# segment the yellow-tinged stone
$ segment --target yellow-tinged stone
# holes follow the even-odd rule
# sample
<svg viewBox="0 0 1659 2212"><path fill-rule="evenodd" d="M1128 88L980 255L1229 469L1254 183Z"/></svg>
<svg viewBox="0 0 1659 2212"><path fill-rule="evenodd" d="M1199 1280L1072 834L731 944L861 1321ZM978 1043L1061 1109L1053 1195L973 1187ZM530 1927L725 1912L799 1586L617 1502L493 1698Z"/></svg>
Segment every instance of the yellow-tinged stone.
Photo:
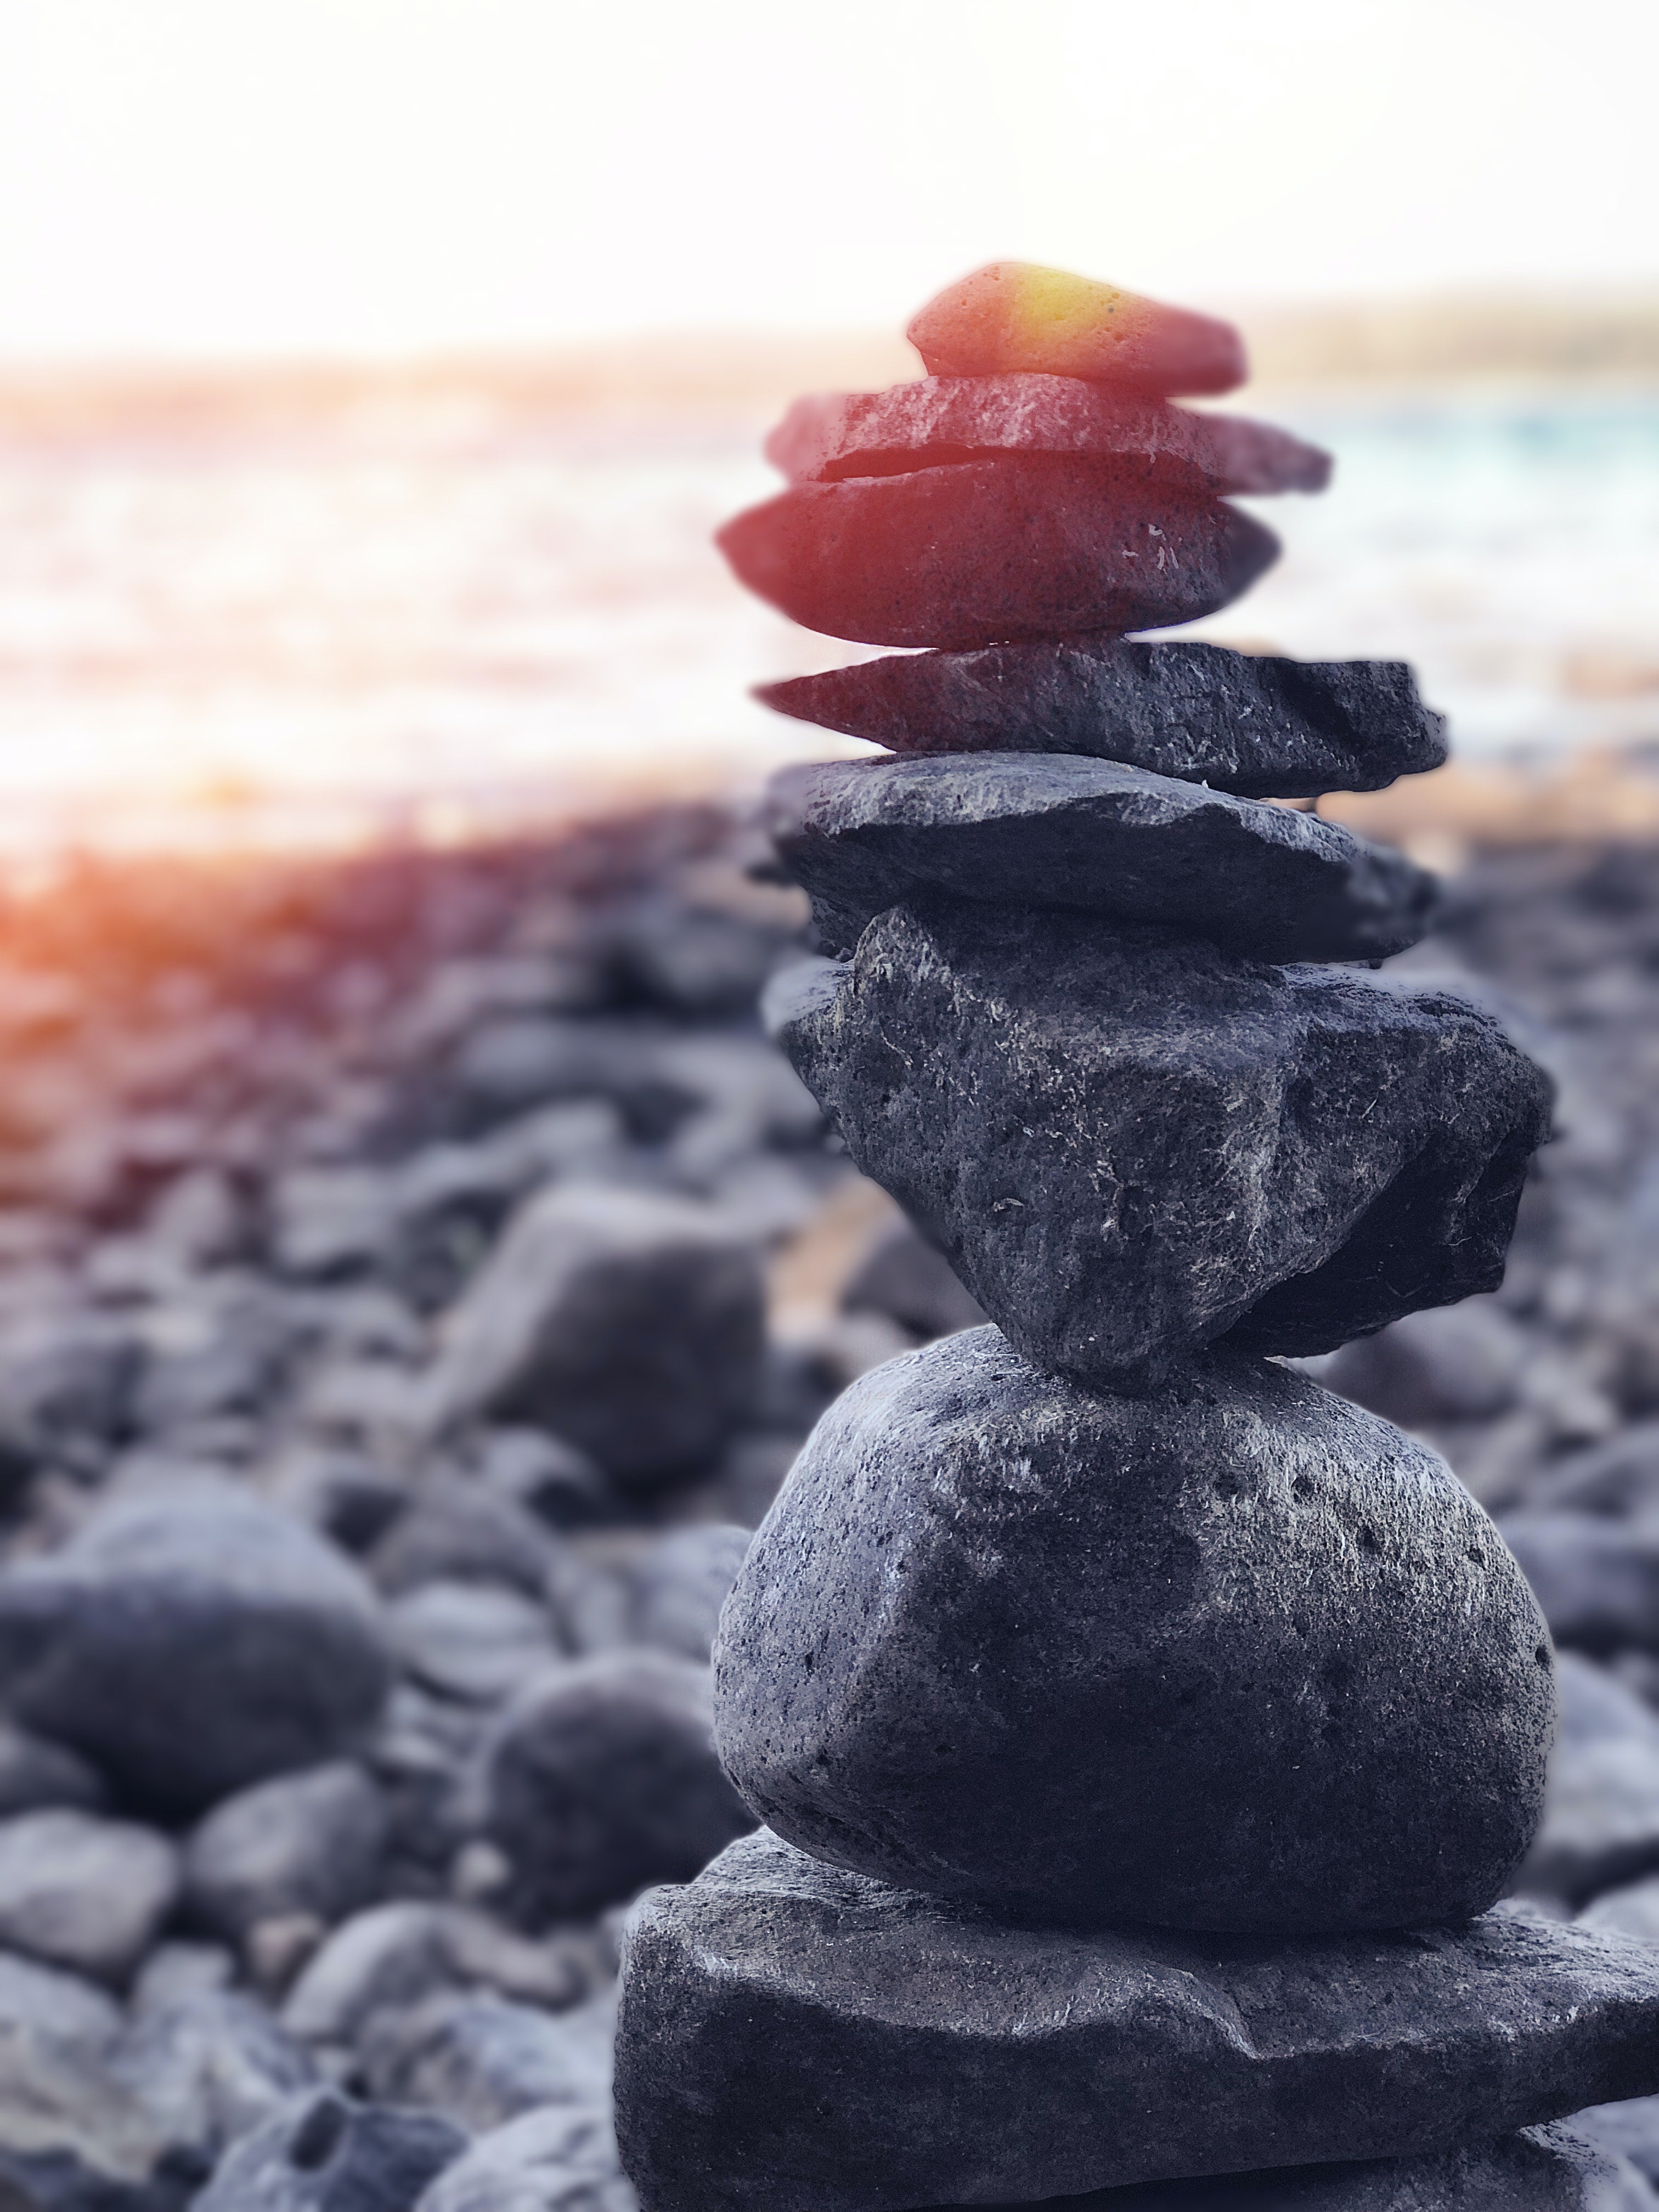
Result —
<svg viewBox="0 0 1659 2212"><path fill-rule="evenodd" d="M1153 397L1225 392L1243 381L1247 370L1242 339L1231 325L1190 311L1171 307L1109 284L1029 264L1000 261L988 264L939 294L913 320L907 333L933 376L982 376L1013 372L1044 373L1097 380Z"/></svg>

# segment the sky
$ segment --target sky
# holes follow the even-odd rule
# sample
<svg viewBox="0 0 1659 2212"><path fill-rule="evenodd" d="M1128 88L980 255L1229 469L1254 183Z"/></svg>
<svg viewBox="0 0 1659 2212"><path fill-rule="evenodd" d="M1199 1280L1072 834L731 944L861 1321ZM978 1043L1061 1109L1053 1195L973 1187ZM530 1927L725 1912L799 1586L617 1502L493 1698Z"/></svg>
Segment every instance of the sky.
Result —
<svg viewBox="0 0 1659 2212"><path fill-rule="evenodd" d="M1513 286L1638 286L1659 281L1659 155L1652 114L1659 15L1644 0L0 0L0 358L392 354L556 343L654 330L889 327L951 276L996 256L1047 261L1197 304Z"/></svg>

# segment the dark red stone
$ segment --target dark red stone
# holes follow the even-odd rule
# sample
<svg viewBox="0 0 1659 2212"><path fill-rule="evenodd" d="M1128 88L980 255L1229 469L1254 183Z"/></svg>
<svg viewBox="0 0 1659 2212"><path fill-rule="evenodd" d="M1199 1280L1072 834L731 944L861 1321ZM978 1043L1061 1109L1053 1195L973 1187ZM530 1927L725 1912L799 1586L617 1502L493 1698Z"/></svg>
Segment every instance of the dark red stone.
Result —
<svg viewBox="0 0 1659 2212"><path fill-rule="evenodd" d="M732 519L716 540L746 586L807 628L866 643L964 647L1096 631L1125 631L1181 623L1214 611L1241 594L1278 556L1279 542L1261 523L1218 501L1186 498L1125 483L1111 466L1024 454L827 484L800 485Z"/></svg>
<svg viewBox="0 0 1659 2212"><path fill-rule="evenodd" d="M1331 457L1275 427L1241 417L1207 414L1124 394L1105 384L1052 374L1010 374L982 378L930 377L872 393L822 394L799 399L766 442L766 456L793 482L813 482L891 474L1008 452L1050 453L1115 461L1126 482L1155 483L1196 495L1321 491L1329 481Z"/></svg>

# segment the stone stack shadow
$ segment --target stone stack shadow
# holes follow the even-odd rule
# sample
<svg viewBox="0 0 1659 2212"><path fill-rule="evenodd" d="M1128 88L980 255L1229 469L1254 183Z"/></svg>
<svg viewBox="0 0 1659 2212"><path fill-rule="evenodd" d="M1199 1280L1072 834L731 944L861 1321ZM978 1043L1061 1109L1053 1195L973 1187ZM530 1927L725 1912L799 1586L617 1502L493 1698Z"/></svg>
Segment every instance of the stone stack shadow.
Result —
<svg viewBox="0 0 1659 2212"><path fill-rule="evenodd" d="M771 793L776 849L811 898L819 951L773 987L770 1024L854 1155L948 1257L992 1322L866 1373L823 1416L753 1545L725 1609L715 1658L720 1758L762 1827L686 1886L647 1893L627 1936L617 2059L618 2132L647 2212L875 2212L1107 2193L1102 2206L1616 2207L1620 2173L1553 2120L1659 2087L1659 1953L1498 1902L1536 1831L1556 1699L1548 1631L1497 1529L1431 1450L1285 1364L1498 1284L1527 1163L1548 1129L1547 1081L1485 1012L1372 971L1428 928L1436 889L1407 860L1274 800L1382 785L1443 758L1443 731L1399 664L1304 664L1122 634L1190 620L1243 591L1277 550L1229 495L1321 489L1326 457L1274 428L1169 404L1239 382L1243 353L1228 327L1054 273L1000 264L939 296L911 327L929 374L890 392L801 402L768 446L792 486L721 534L739 576L802 623L866 642L928 648L769 687L773 705L888 747L888 757L788 771Z"/></svg>

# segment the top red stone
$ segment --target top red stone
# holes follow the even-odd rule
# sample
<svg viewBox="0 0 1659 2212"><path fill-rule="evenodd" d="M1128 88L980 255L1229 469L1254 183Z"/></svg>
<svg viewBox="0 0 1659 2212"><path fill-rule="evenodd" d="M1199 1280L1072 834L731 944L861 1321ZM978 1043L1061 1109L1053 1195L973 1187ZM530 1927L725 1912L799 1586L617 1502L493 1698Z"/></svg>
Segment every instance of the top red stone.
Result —
<svg viewBox="0 0 1659 2212"><path fill-rule="evenodd" d="M1224 392L1243 382L1248 369L1242 339L1231 325L1186 310L1170 307L1115 287L1021 262L998 262L982 268L937 295L912 321L907 331L931 375L963 377L1030 371L1085 379L1152 398Z"/></svg>

